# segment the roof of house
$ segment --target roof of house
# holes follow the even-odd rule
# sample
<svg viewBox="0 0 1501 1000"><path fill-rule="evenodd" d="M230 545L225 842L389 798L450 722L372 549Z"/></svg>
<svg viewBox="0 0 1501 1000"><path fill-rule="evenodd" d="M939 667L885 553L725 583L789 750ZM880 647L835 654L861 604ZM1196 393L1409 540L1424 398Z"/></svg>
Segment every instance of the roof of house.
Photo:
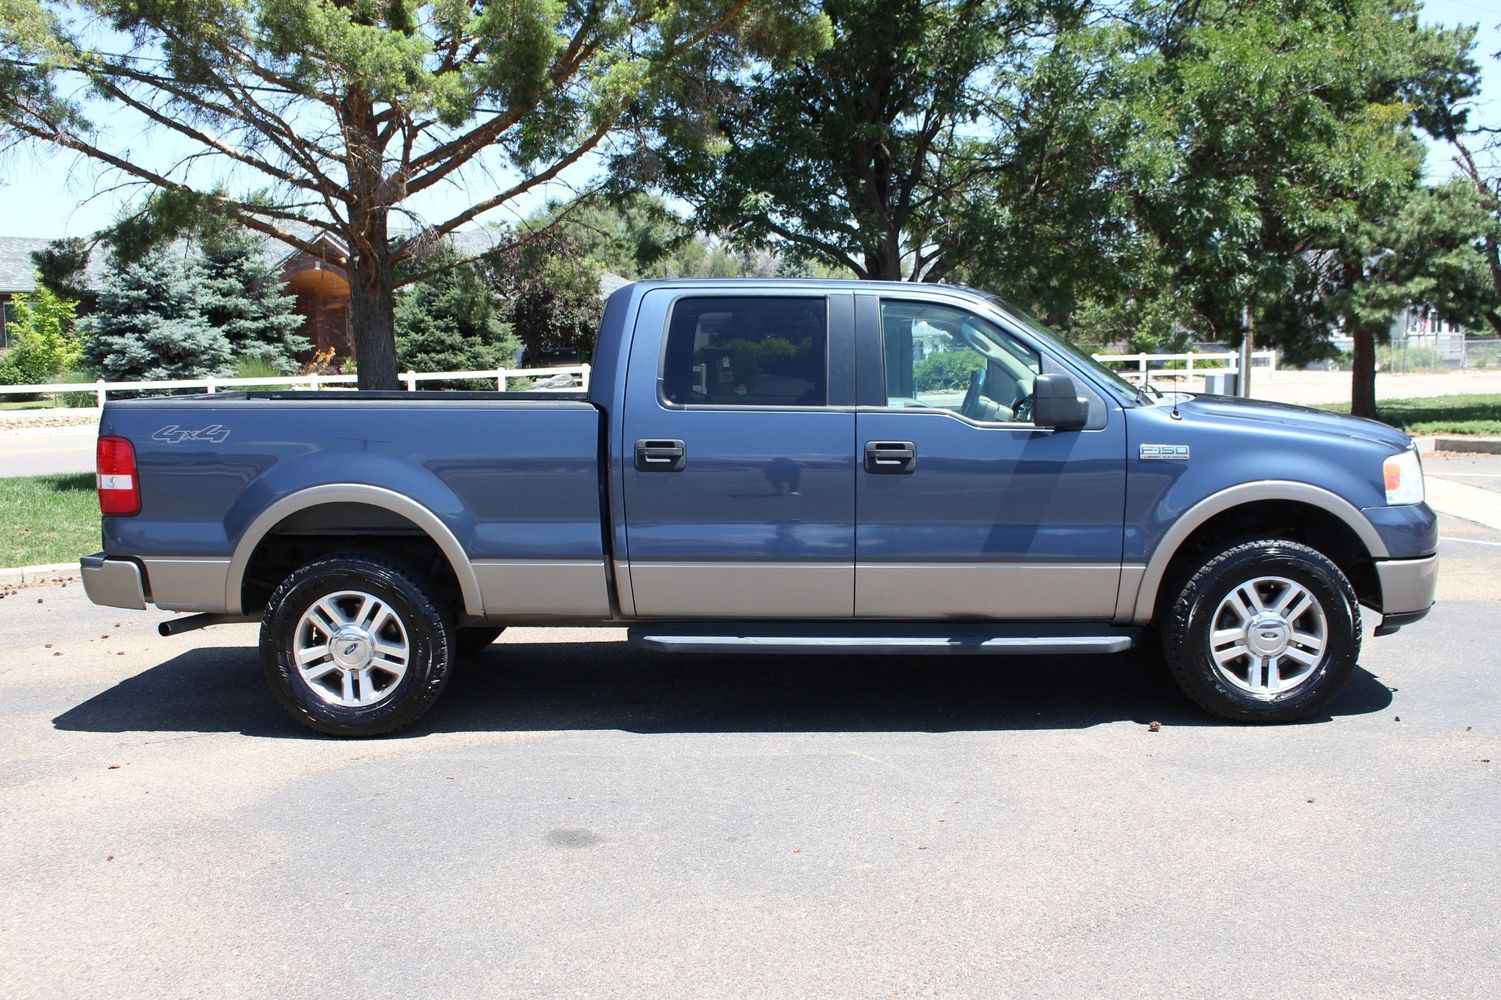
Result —
<svg viewBox="0 0 1501 1000"><path fill-rule="evenodd" d="M0 294L28 293L35 290L35 265L30 254L46 247L52 240L36 237L20 237L0 236ZM96 287L103 275L103 252L94 252L85 271L85 284L89 287Z"/></svg>
<svg viewBox="0 0 1501 1000"><path fill-rule="evenodd" d="M0 236L0 294L29 293L35 289L35 267L30 253L44 248L52 241L46 238ZM494 227L477 225L462 229L447 236L446 241L463 256L479 256L510 241L511 235ZM296 249L270 238L262 238L260 253L271 264L280 264L297 253ZM101 283L105 269L106 252L96 247L85 271L85 286L96 289ZM308 229L295 234L312 242L326 241L342 250L344 243L337 235L326 230ZM600 277L599 295L604 298L621 286L630 283L628 279L607 272Z"/></svg>

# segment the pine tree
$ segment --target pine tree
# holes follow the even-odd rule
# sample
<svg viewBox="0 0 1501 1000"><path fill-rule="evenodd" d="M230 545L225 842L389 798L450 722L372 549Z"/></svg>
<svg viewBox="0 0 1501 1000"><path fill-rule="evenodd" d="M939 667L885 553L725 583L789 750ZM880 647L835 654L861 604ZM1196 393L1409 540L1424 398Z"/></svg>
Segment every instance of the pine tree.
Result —
<svg viewBox="0 0 1501 1000"><path fill-rule="evenodd" d="M210 324L201 309L206 289L198 262L176 253L158 250L150 253L136 263L112 268L100 289L97 312L78 322L86 341L84 360L102 377L111 381L217 377L233 374L234 348L226 333Z"/></svg>
<svg viewBox="0 0 1501 1000"><path fill-rule="evenodd" d="M299 333L305 318L293 311L295 297L285 294L279 269L259 254L261 242L248 232L237 227L209 234L204 241L201 262L203 290L202 311L208 322L226 335L236 356L258 359L289 375L298 369L298 355L310 348L309 341Z"/></svg>
<svg viewBox="0 0 1501 1000"><path fill-rule="evenodd" d="M459 265L416 283L398 297L395 309L396 348L401 368L410 371L451 371L496 369L509 365L518 347L507 325L500 320L495 294L474 265ZM438 383L423 383L423 388L494 389L493 383L478 383L471 379Z"/></svg>

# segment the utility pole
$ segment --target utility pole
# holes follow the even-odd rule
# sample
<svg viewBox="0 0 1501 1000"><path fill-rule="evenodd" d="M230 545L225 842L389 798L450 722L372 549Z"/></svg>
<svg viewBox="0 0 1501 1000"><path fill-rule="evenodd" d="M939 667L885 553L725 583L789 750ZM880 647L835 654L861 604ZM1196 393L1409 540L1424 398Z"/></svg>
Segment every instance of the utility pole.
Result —
<svg viewBox="0 0 1501 1000"><path fill-rule="evenodd" d="M1252 313L1249 302L1243 305L1242 316L1243 337L1240 347L1238 389L1238 395L1243 398L1249 398L1251 393L1251 367L1254 335Z"/></svg>

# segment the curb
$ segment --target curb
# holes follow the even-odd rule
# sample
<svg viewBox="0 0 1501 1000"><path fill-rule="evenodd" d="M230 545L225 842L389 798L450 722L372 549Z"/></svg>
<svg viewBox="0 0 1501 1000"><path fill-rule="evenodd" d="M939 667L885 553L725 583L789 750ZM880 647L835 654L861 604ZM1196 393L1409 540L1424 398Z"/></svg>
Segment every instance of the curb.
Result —
<svg viewBox="0 0 1501 1000"><path fill-rule="evenodd" d="M1487 436L1432 435L1413 438L1420 453L1429 454L1436 452L1447 452L1473 454L1501 454L1501 437Z"/></svg>
<svg viewBox="0 0 1501 1000"><path fill-rule="evenodd" d="M57 564L38 565L14 568L0 568L0 585L19 586L46 583L68 582L80 579L80 568L77 562Z"/></svg>

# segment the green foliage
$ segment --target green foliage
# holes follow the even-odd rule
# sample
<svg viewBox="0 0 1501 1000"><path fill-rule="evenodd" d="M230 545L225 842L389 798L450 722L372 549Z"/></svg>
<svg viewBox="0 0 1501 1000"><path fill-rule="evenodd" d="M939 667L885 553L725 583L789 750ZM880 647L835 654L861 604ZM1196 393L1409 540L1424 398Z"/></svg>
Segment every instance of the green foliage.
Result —
<svg viewBox="0 0 1501 1000"><path fill-rule="evenodd" d="M120 236L126 259L210 215L225 216L310 253L319 252L307 234L326 228L343 243L362 321L354 329L363 388L395 388L394 293L411 245L391 247L392 217L409 218L408 201L435 190L476 192L472 200L425 199L449 208L419 225L440 237L548 182L604 145L626 154L655 140L660 151L709 143L720 81L740 76L751 57L779 66L827 42L826 19L796 0L677 0L667 3L501 0L485 3L349 0L205 0L195 3L136 0L0 0L0 123L13 136L62 147L109 165L162 193ZM170 156L156 142L138 142L142 125L169 140ZM512 177L502 189L478 181L507 174ZM97 126L85 113L103 111Z"/></svg>
<svg viewBox="0 0 1501 1000"><path fill-rule="evenodd" d="M925 392L967 389L973 372L980 370L985 366L985 359L976 351L965 349L932 353L913 365L913 382L915 392Z"/></svg>
<svg viewBox="0 0 1501 1000"><path fill-rule="evenodd" d="M1015 166L1022 154L1014 137L1000 134L1022 117L1019 107L1033 102L1038 53L1052 49L1047 31L1068 34L1047 6L968 0L888 3L883 0L839 0L824 4L831 43L760 64L753 72L724 82L718 95L715 126L724 134L720 143L685 143L617 164L616 177L632 184L644 175L695 206L700 224L709 231L733 231L739 240L815 257L864 278L939 277L965 261L1005 223L987 187L987 177ZM666 110L676 121L697 121L674 105ZM690 124L663 133L668 145ZM1060 147L1069 141L1051 114Z"/></svg>
<svg viewBox="0 0 1501 1000"><path fill-rule="evenodd" d="M203 276L195 261L167 251L149 251L140 261L109 272L100 290L97 311L78 323L86 341L84 360L107 381L150 380L228 376L233 370L234 346L227 334L209 323L202 308L206 293Z"/></svg>
<svg viewBox="0 0 1501 1000"><path fill-rule="evenodd" d="M237 226L205 234L197 263L201 269L204 298L201 303L205 319L226 335L236 356L259 358L281 374L292 374L298 369L298 356L309 349L311 343L299 333L305 319L294 311L295 297L285 293L280 269L260 254L261 241Z"/></svg>
<svg viewBox="0 0 1501 1000"><path fill-rule="evenodd" d="M6 512L6 530L0 533L0 568L72 562L99 547L99 511L94 474L88 473L0 478L0 509Z"/></svg>
<svg viewBox="0 0 1501 1000"><path fill-rule="evenodd" d="M63 299L80 300L88 294L84 274L88 264L91 247L81 238L67 238L52 241L40 250L32 252L31 257L36 268L38 283Z"/></svg>
<svg viewBox="0 0 1501 1000"><path fill-rule="evenodd" d="M81 356L82 347L74 332L74 321L77 305L75 301L60 296L39 282L35 292L14 296L14 320L8 327L11 347L0 360L0 384L45 384L76 364Z"/></svg>
<svg viewBox="0 0 1501 1000"><path fill-rule="evenodd" d="M598 292L598 270L593 263L583 256L576 241L565 232L554 230L532 237L507 256L497 268L498 285L509 304L509 319L513 332L528 353L528 367L541 367L541 359L549 354L577 352L585 361L591 357L603 305Z"/></svg>
<svg viewBox="0 0 1501 1000"><path fill-rule="evenodd" d="M1383 400L1378 405L1378 419L1410 434L1462 434L1501 435L1501 394L1482 394ZM1318 408L1336 412L1349 413L1349 404L1329 404Z"/></svg>
<svg viewBox="0 0 1501 1000"><path fill-rule="evenodd" d="M449 268L410 286L399 296L395 311L397 351L401 369L420 372L482 370L509 367L519 346L506 324L501 321L499 303L482 270L474 265L458 263L450 252L427 263ZM495 389L494 382L470 380L419 383L424 389Z"/></svg>

